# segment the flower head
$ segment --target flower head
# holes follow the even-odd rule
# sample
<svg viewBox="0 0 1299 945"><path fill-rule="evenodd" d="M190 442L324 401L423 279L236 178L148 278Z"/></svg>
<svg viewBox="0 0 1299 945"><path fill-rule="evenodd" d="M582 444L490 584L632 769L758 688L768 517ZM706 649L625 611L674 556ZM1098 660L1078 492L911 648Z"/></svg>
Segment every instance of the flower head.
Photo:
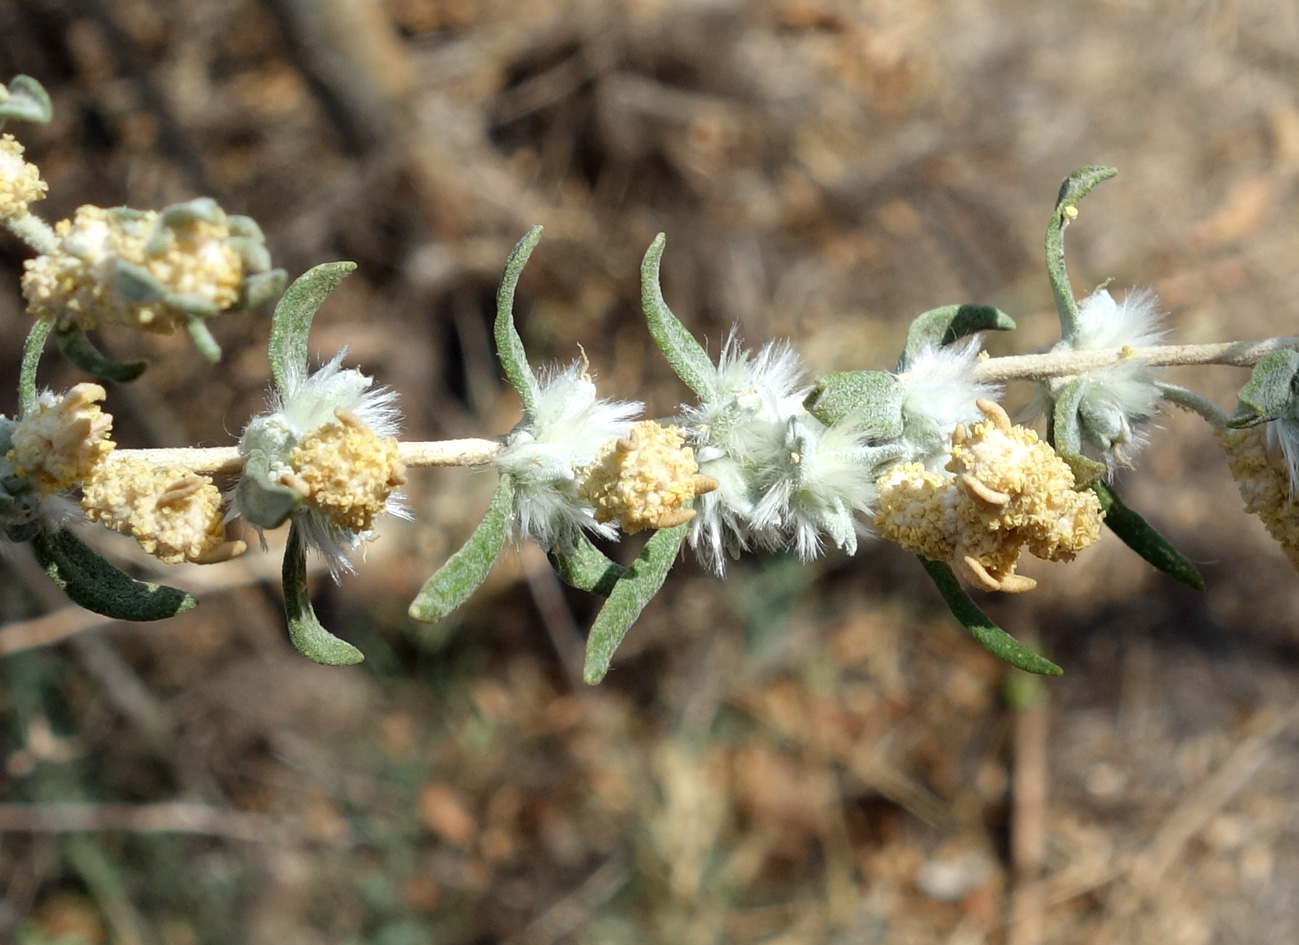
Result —
<svg viewBox="0 0 1299 945"><path fill-rule="evenodd" d="M1162 395L1157 383L1161 370L1138 362L1123 362L1086 373L1081 379L1085 386L1078 410L1083 435L1088 444L1098 451L1108 466L1127 465L1145 441L1141 426L1153 418ZM1162 317L1157 296L1147 288L1129 292L1121 303L1115 301L1105 288L1099 288L1079 305L1078 330L1071 342L1060 342L1051 351L1074 351L1140 347L1158 344L1165 333L1158 326ZM1052 399L1063 389L1058 381Z"/></svg>
<svg viewBox="0 0 1299 945"><path fill-rule="evenodd" d="M25 413L12 432L12 447L8 455L20 472L35 479L43 493L52 494L65 491L89 476L93 470L116 446L111 439L112 417L97 406L107 396L104 387L93 383L79 383L62 396L48 391L40 393L33 408Z"/></svg>
<svg viewBox="0 0 1299 945"><path fill-rule="evenodd" d="M962 425L953 433L948 475L930 472L920 463L899 464L879 478L880 509L874 521L882 536L935 561L951 561L963 576L984 589L1016 592L1032 589L1034 580L1015 574L1021 547L1046 560L1067 560L1098 539L1102 517L1098 498L1090 490L1076 491L1073 474L1068 465L1030 429L1013 425L997 404L982 400L979 406L987 418L968 430Z"/></svg>
<svg viewBox="0 0 1299 945"><path fill-rule="evenodd" d="M343 350L315 373L290 372L282 391L272 396L271 411L250 421L238 444L245 458L258 452L267 458L269 480L294 489L302 498L302 506L293 513L307 543L324 556L334 576L352 567L346 555L373 537L375 519L384 513L407 517L398 488L406 480L396 437L400 418L394 390L383 387L372 389L374 380L357 370L342 368ZM243 514L236 492L235 515Z"/></svg>
<svg viewBox="0 0 1299 945"><path fill-rule="evenodd" d="M1227 456L1231 472L1236 480L1247 510L1260 518L1273 538L1278 541L1294 568L1299 571L1299 505L1294 498L1295 479L1288 453L1281 448L1299 438L1299 422L1283 419L1239 430L1217 430L1216 435Z"/></svg>
<svg viewBox="0 0 1299 945"><path fill-rule="evenodd" d="M600 399L583 360L541 379L535 407L509 436L495 459L499 469L515 481L514 518L517 535L533 539L545 549L571 550L581 528L612 538L617 533L610 521L598 522L593 504L579 493L581 471L593 464L606 444L628 436L642 404Z"/></svg>
<svg viewBox="0 0 1299 945"><path fill-rule="evenodd" d="M997 385L975 381L973 371L982 350L980 340L976 335L963 345L924 346L898 378L905 391L903 406L904 431L902 438L910 461L922 462L933 471L942 470L950 457L948 447L951 435L959 424L976 422L981 415L977 406L979 400L997 400L1001 391Z"/></svg>
<svg viewBox="0 0 1299 945"><path fill-rule="evenodd" d="M607 443L591 465L580 471L579 496L592 503L597 523L616 522L624 532L632 534L647 528L669 528L691 521L697 514L689 505L697 495L714 491L717 482L699 474L691 447L685 445L681 429L675 426L665 427L654 421L642 421L633 426L628 436Z"/></svg>
<svg viewBox="0 0 1299 945"><path fill-rule="evenodd" d="M82 508L88 518L135 538L146 552L169 564L185 561L203 564L223 561L242 553L246 547L243 541L226 541L222 497L212 479L180 466L157 466L143 459L115 456L99 464L83 485Z"/></svg>
<svg viewBox="0 0 1299 945"><path fill-rule="evenodd" d="M38 168L23 158L24 148L11 134L2 134L0 138L0 221L24 216L28 211L28 205L44 198L48 187L40 177Z"/></svg>
<svg viewBox="0 0 1299 945"><path fill-rule="evenodd" d="M26 261L22 287L31 316L55 320L58 328L88 330L101 323L129 324L155 333L167 333L197 317L206 317L241 306L250 279L268 270L270 261L255 223L243 217L228 217L212 200L202 199L156 212L81 206L72 220L62 220L53 227L60 243L56 251Z"/></svg>

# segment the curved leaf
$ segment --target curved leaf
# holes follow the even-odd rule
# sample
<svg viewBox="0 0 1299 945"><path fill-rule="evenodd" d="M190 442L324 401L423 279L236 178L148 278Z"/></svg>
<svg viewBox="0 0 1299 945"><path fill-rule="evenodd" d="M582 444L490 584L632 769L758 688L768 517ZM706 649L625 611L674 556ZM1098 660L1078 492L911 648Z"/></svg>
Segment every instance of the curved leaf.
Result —
<svg viewBox="0 0 1299 945"><path fill-rule="evenodd" d="M33 323L24 344L18 387L20 411L21 416L28 413L35 407L37 397L36 374L45 343L54 326L54 319L41 319Z"/></svg>
<svg viewBox="0 0 1299 945"><path fill-rule="evenodd" d="M301 503L303 496L294 489L270 477L270 461L264 450L252 449L247 455L242 473L236 488L236 498L241 517L251 524L260 528L275 528L282 524Z"/></svg>
<svg viewBox="0 0 1299 945"><path fill-rule="evenodd" d="M570 586L606 597L610 595L617 582L631 573L629 569L614 562L597 549L585 535L580 535L574 553L568 554L552 551L548 553L547 557L557 576Z"/></svg>
<svg viewBox="0 0 1299 945"><path fill-rule="evenodd" d="M485 579L500 555L509 531L514 499L514 481L509 475L503 475L484 518L463 546L442 565L426 582L407 610L413 619L425 622L436 622L458 608Z"/></svg>
<svg viewBox="0 0 1299 945"><path fill-rule="evenodd" d="M1058 195L1056 207L1048 226L1046 240L1046 259L1048 274L1062 330L1062 339L1071 343L1078 330L1079 311L1068 278L1064 256L1063 231L1077 214L1076 204L1098 184L1116 175L1118 170L1110 166L1090 165L1077 169L1063 182Z"/></svg>
<svg viewBox="0 0 1299 945"><path fill-rule="evenodd" d="M1081 378L1070 382L1061 393L1055 403L1050 419L1048 439L1055 450L1073 471L1078 489L1085 488L1098 481L1105 471L1105 466L1081 455L1082 439L1079 409L1086 391L1086 380Z"/></svg>
<svg viewBox="0 0 1299 945"><path fill-rule="evenodd" d="M308 587L305 549L296 522L290 525L282 569L282 578L286 615L291 643L302 655L318 663L337 666L358 664L364 660L364 656L357 648L333 635L322 626L314 613Z"/></svg>
<svg viewBox="0 0 1299 945"><path fill-rule="evenodd" d="M918 353L927 346L935 348L947 345L968 335L987 330L1003 331L1012 330L1017 326L1010 316L994 307L981 305L965 304L946 306L931 310L920 315L912 322L904 349L898 363L898 372L906 371Z"/></svg>
<svg viewBox="0 0 1299 945"><path fill-rule="evenodd" d="M651 335L678 377L702 399L714 395L712 379L717 373L705 350L670 310L662 294L660 283L660 267L666 239L665 234L659 233L646 252L641 269L642 303Z"/></svg>
<svg viewBox="0 0 1299 945"><path fill-rule="evenodd" d="M524 409L529 415L534 414L540 394L539 384L529 364L523 344L514 322L513 307L516 288L522 272L542 233L542 226L533 227L516 245L507 259L497 297L497 311L494 328L498 356L507 379L519 395Z"/></svg>
<svg viewBox="0 0 1299 945"><path fill-rule="evenodd" d="M168 618L192 609L198 603L192 595L174 588L135 580L98 555L67 528L52 532L39 532L32 540L33 549L44 570L66 593L73 602L86 609L111 618L141 622Z"/></svg>
<svg viewBox="0 0 1299 945"><path fill-rule="evenodd" d="M17 75L7 85L9 96L7 100L0 104L0 128L9 120L19 120L43 124L47 123L52 119L53 109L48 93L38 81L26 75Z"/></svg>
<svg viewBox="0 0 1299 945"><path fill-rule="evenodd" d="M289 375L307 376L309 356L307 338L313 317L325 299L357 265L351 262L333 262L319 265L309 270L293 282L285 291L275 308L272 319L268 353L274 384L281 394L286 393Z"/></svg>
<svg viewBox="0 0 1299 945"><path fill-rule="evenodd" d="M646 544L626 575L616 583L596 618L588 637L583 677L587 684L594 685L600 682L606 674L614 654L634 622L664 582L690 529L690 523L659 530Z"/></svg>
<svg viewBox="0 0 1299 945"><path fill-rule="evenodd" d="M1027 672L1041 675L1060 676L1064 671L1054 663L1029 649L992 622L963 590L951 568L946 563L933 561L917 556L936 586L953 615L971 634L979 644L1005 662Z"/></svg>
<svg viewBox="0 0 1299 945"><path fill-rule="evenodd" d="M1162 573L1196 590L1205 591L1204 580L1194 565L1161 535L1138 513L1126 506L1119 498L1112 487L1101 480L1092 485L1105 515L1105 524L1126 544L1141 557Z"/></svg>
<svg viewBox="0 0 1299 945"><path fill-rule="evenodd" d="M73 328L54 331L55 341L62 355L70 362L96 379L124 383L136 380L148 366L145 361L117 362L100 352L90 340L84 331Z"/></svg>

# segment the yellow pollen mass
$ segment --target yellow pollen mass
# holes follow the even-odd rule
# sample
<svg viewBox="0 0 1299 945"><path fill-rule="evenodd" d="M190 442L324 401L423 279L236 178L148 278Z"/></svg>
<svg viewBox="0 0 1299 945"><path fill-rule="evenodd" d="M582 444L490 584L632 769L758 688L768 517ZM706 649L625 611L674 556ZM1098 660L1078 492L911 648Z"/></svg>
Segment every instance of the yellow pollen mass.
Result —
<svg viewBox="0 0 1299 945"><path fill-rule="evenodd" d="M36 480L42 492L48 495L66 490L90 476L93 470L116 447L110 436L113 418L97 405L107 397L104 387L93 383L80 383L63 395L44 392L38 396L36 404L18 423L12 434L12 448L7 456L23 474Z"/></svg>
<svg viewBox="0 0 1299 945"><path fill-rule="evenodd" d="M987 419L968 429L960 425L952 435L948 474L931 473L916 463L893 466L877 482L880 498L875 524L882 536L932 560L950 562L966 580L988 590L1019 592L1031 589L1036 582L1014 573L1022 547L1044 560L1072 560L1076 552L1099 539L1102 516L1098 498L1089 490L1077 492L1072 471L1053 449L1029 429L1012 425L1004 411L992 401L978 402Z"/></svg>
<svg viewBox="0 0 1299 945"><path fill-rule="evenodd" d="M231 235L227 224L195 220L178 227L162 228L154 211L129 216L92 206L79 207L73 220L62 220L53 227L61 243L57 251L25 261L22 290L32 317L55 319L58 327L88 330L100 323L130 324L154 333L168 333L186 321L187 314L160 301L136 302L117 285L117 260L140 266L172 292L207 302L222 311L238 302L243 271L242 258L226 241ZM164 246L150 249L150 239L160 232L170 234Z"/></svg>
<svg viewBox="0 0 1299 945"><path fill-rule="evenodd" d="M43 199L47 191L47 185L40 177L38 168L23 158L24 148L11 134L2 134L0 138L0 220L11 219L24 216L28 211L29 204Z"/></svg>
<svg viewBox="0 0 1299 945"><path fill-rule="evenodd" d="M630 534L649 528L669 528L693 520L696 511L685 506L697 496L717 489L717 480L699 474L692 448L685 445L682 430L676 426L665 427L653 421L644 421L634 425L628 436L606 444L591 464L579 471L579 495L593 504L597 522L617 522L621 529Z"/></svg>
<svg viewBox="0 0 1299 945"><path fill-rule="evenodd" d="M1216 431L1217 439L1226 453L1231 472L1236 480L1247 510L1260 518L1273 538L1278 541L1293 566L1299 572L1299 506L1292 498L1288 471L1280 452L1268 448L1265 424L1244 429Z"/></svg>
<svg viewBox="0 0 1299 945"><path fill-rule="evenodd" d="M226 541L221 495L211 477L197 475L185 467L160 467L138 458L114 456L97 466L94 473L83 485L82 507L88 518L135 538L146 552L169 564L185 561L202 564L223 561L241 554L246 548L243 541Z"/></svg>
<svg viewBox="0 0 1299 945"><path fill-rule="evenodd" d="M339 422L322 425L302 440L292 453L293 486L304 494L304 503L322 513L336 528L358 533L370 531L376 517L384 511L390 494L406 481L404 467L399 458L399 447L396 438L380 438L352 413L337 407L334 414Z"/></svg>

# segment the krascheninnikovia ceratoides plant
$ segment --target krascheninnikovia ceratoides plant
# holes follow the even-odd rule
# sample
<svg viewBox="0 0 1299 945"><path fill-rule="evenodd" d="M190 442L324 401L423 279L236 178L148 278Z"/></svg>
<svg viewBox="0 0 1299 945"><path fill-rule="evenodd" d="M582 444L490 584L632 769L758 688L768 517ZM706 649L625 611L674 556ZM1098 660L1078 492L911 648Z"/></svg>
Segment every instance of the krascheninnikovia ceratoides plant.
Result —
<svg viewBox="0 0 1299 945"><path fill-rule="evenodd" d="M751 354L732 333L715 361L671 313L658 286L663 236L650 247L642 267L642 299L650 333L694 398L667 421L640 419L641 404L600 398L585 358L537 378L512 319L517 280L541 234L535 227L510 254L498 298L495 335L504 373L523 401L523 421L502 439L399 444L395 395L336 357L312 373L306 336L316 309L353 265L320 265L292 284L275 307L268 355L275 387L268 412L250 422L234 450L115 450L103 386L85 382L63 394L37 393L35 374L44 343L53 334L65 356L99 380L120 383L137 378L144 365L114 363L98 352L85 333L106 322L161 332L184 326L206 357L219 357L205 319L278 296L286 279L271 265L258 226L202 198L156 212L86 207L53 228L30 211L47 189L15 138L0 136L0 222L34 248L22 284L34 322L24 354L17 419L0 418L0 523L9 542L29 542L47 571L78 604L118 618L142 620L171 616L195 605L186 593L133 580L89 549L72 530L79 516L130 534L163 561L211 562L242 553L244 542L226 537L225 525L235 518L259 531L289 522L283 574L290 638L305 655L324 663L356 663L361 652L324 630L312 612L306 577L306 550L322 553L337 578L384 513L404 514L398 491L411 465L493 465L501 479L486 516L467 543L430 577L409 609L417 621L444 618L480 584L509 539L539 541L562 580L607 598L589 635L585 677L598 682L627 630L662 583L686 541L715 571L752 547L813 558L833 545L851 554L872 530L916 553L953 612L983 645L1023 670L1051 674L1061 671L993 625L962 590L956 574L980 588L1020 593L1035 583L1015 571L1021 552L1066 561L1099 538L1101 520L1154 566L1189 585L1203 587L1196 569L1119 499L1104 477L1131 460L1161 402L1194 410L1214 426L1245 497L1299 569L1299 352L1296 338L1206 346L1165 347L1154 294L1138 289L1116 301L1104 286L1076 302L1064 266L1063 234L1083 196L1115 171L1087 166L1065 180L1047 231L1047 270L1061 324L1061 340L1047 354L986 359L979 333L1015 327L1008 315L984 305L950 305L916 317L894 370L843 371L812 380L787 342L771 342ZM1178 362L1255 365L1233 414L1160 378L1160 367ZM1047 419L1047 438L1012 423L996 400L1009 380L1035 380ZM48 121L50 102L37 82L20 76L0 91L0 120ZM631 565L615 564L591 543L645 530L655 531ZM211 475L238 473L238 482L224 499Z"/></svg>

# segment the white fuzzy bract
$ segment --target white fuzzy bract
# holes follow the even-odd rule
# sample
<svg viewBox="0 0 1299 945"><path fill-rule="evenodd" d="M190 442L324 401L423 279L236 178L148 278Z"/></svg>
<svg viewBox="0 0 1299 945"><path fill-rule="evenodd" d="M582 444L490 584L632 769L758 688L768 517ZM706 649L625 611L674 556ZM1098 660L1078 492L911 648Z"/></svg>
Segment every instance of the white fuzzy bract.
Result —
<svg viewBox="0 0 1299 945"><path fill-rule="evenodd" d="M1162 370L1139 362L1122 362L1086 374L1082 379L1085 385L1079 411L1084 439L1097 450L1109 468L1128 464L1145 441L1142 426L1153 418L1162 395L1157 382ZM1148 346L1160 343L1165 333L1159 326L1162 317L1157 296L1149 288L1129 291L1121 303L1116 301L1105 288L1099 288L1080 303L1077 332L1071 342L1059 342L1051 352L1094 350Z"/></svg>
<svg viewBox="0 0 1299 945"><path fill-rule="evenodd" d="M980 337L974 336L962 345L924 346L899 378L905 390L903 405L904 431L902 441L907 450L905 462L922 462L931 471L941 471L950 458L949 447L951 434L960 423L975 423L983 417L976 404L980 400L999 400L1001 386L974 380L973 370L982 349Z"/></svg>
<svg viewBox="0 0 1299 945"><path fill-rule="evenodd" d="M341 367L346 348L315 372L308 374L291 368L282 390L271 394L269 412L250 420L239 442L240 454L246 457L258 449L271 460L271 478L279 476L291 484L294 473L292 462L293 450L320 427L338 422L337 410L345 411L370 430L378 438L396 437L401 417L395 390L385 387L374 387L374 379L355 369ZM299 528L305 545L322 555L336 581L343 571L355 571L348 555L374 537L373 530L358 531L338 526L318 510L304 506L294 512L294 522ZM392 491L384 505L384 512L406 520L411 517L399 491ZM230 518L240 516L237 490L232 499Z"/></svg>
<svg viewBox="0 0 1299 945"><path fill-rule="evenodd" d="M683 406L681 421L693 445L701 473L718 481L717 490L697 498L690 542L703 561L721 575L726 560L753 546L775 551L793 549L806 561L821 552L825 536L850 553L855 553L858 527L853 513L867 511L875 498L872 449L851 422L828 427L805 410L803 403L810 389L801 363L787 343L770 343L751 356L732 334L726 343L699 405Z"/></svg>
<svg viewBox="0 0 1299 945"><path fill-rule="evenodd" d="M578 470L590 464L607 442L626 436L643 409L640 403L600 399L583 362L576 362L565 369L542 378L535 407L509 437L495 459L499 469L511 476L515 483L514 522L517 536L532 539L546 549L571 550L581 528L609 538L617 537L613 523L597 523L590 503L578 495Z"/></svg>

